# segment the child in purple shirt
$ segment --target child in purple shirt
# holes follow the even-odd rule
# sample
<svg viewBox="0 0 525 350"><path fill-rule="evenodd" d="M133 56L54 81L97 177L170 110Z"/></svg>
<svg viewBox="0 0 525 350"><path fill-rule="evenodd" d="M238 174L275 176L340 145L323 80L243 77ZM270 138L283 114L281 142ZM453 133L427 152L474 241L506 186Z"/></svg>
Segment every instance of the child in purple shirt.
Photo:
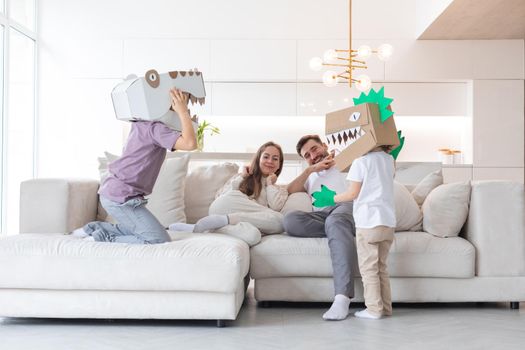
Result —
<svg viewBox="0 0 525 350"><path fill-rule="evenodd" d="M87 240L113 242L141 244L151 244L169 242L170 238L163 226L145 206L147 201L144 197L151 193L166 155L166 150L192 150L196 148L196 138L187 106L188 96L178 89L173 88L170 92L172 108L180 118L182 132L174 131L161 122L155 121L139 121L133 122L129 136L121 157L110 164L109 169L110 174L101 185L99 192L101 204L112 217L117 221L116 225L104 222L91 222L81 228L75 230L71 235L83 237Z"/></svg>

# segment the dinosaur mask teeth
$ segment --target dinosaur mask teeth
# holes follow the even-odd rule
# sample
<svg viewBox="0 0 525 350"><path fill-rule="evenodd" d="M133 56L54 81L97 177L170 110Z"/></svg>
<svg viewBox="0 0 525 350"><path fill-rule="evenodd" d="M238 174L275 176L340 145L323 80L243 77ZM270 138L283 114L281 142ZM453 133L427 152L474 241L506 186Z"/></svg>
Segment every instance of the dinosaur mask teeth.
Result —
<svg viewBox="0 0 525 350"><path fill-rule="evenodd" d="M331 150L335 150L336 155L340 153L349 146L360 138L365 132L359 125L358 127L342 130L342 131L326 135L328 145Z"/></svg>

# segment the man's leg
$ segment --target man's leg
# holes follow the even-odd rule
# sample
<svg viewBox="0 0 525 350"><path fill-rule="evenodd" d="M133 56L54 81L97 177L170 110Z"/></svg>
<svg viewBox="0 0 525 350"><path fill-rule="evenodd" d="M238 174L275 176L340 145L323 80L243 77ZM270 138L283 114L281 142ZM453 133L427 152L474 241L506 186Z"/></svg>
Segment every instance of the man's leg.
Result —
<svg viewBox="0 0 525 350"><path fill-rule="evenodd" d="M325 228L325 221L329 211L306 212L298 211L292 211L285 215L283 221L284 229L290 236L301 237L326 237Z"/></svg>
<svg viewBox="0 0 525 350"><path fill-rule="evenodd" d="M333 270L334 289L336 297L332 306L322 318L333 320L341 320L347 317L350 300L354 295L354 278L352 270L352 266L357 263L357 256L354 236L355 230L351 203L344 203L334 208L327 217L324 226L330 250Z"/></svg>
<svg viewBox="0 0 525 350"><path fill-rule="evenodd" d="M328 239L332 261L334 280L334 286L335 294L342 294L352 298L354 295L354 278L352 270L352 266L357 263L357 255L355 241L355 227L352 212L352 203L346 203L336 207L329 215L326 219L325 226L326 235Z"/></svg>

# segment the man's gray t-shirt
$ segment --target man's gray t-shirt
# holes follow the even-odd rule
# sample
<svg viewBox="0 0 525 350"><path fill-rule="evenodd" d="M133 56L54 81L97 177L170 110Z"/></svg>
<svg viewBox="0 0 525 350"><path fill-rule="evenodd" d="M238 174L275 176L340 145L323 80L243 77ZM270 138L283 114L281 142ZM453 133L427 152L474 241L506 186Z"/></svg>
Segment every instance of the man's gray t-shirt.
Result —
<svg viewBox="0 0 525 350"><path fill-rule="evenodd" d="M167 149L172 150L181 133L171 129L161 122L143 121L132 122L132 127L125 147L122 156L118 159L110 163L109 168L110 175L105 180L101 186L99 194L114 202L123 203L132 198L145 196L151 193L163 162L165 158Z"/></svg>

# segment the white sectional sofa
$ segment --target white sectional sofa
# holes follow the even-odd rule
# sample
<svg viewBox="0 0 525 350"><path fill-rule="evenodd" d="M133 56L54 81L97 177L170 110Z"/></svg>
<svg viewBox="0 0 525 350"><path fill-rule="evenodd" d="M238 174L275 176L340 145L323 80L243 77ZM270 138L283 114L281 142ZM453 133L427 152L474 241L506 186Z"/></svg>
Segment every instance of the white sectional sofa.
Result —
<svg viewBox="0 0 525 350"><path fill-rule="evenodd" d="M0 316L15 317L205 319L217 320L218 326L236 318L244 298L248 273L255 281L255 298L262 303L274 301L331 301L333 297L330 257L326 238L296 238L281 234L261 237L251 232L237 234L241 239L222 234L172 234L173 241L165 244L144 246L83 241L64 234L102 216L97 197L98 181L58 179L37 179L24 182L21 187L20 234L0 238ZM397 232L389 257L389 264L394 302L430 302L505 301L516 307L518 301L525 301L525 275L524 190L522 184L492 181L468 184L468 196L463 219L459 211L451 213L463 228L459 237L442 238L436 229L446 231L448 226L433 211L448 210L457 199L449 192L444 209L426 204L434 192L448 185L442 185L433 190L423 205L423 227L435 235L420 230ZM155 212L168 223L176 208L172 205L184 203L183 214L190 223L205 215L217 188L238 170L236 166L222 164L195 169L182 181L164 183L161 175L151 198L153 211L165 208L171 212ZM295 200L304 206L304 197L295 195L287 210L293 210ZM356 300L362 300L362 287L358 278L356 285ZM166 170L181 171L169 165L164 171L170 180L174 175ZM163 186L179 186L177 192Z"/></svg>
<svg viewBox="0 0 525 350"><path fill-rule="evenodd" d="M525 213L523 185L509 182L488 181L472 183L470 204L466 223L459 237L437 237L426 232L397 232L388 259L388 267L391 278L393 302L511 302L511 308L519 307L519 301L525 301ZM283 235L263 236L261 243L251 248L250 274L255 281L255 298L262 303L273 301L333 301L332 270L327 240L323 238L302 239ZM362 283L356 283L356 301L362 301Z"/></svg>

